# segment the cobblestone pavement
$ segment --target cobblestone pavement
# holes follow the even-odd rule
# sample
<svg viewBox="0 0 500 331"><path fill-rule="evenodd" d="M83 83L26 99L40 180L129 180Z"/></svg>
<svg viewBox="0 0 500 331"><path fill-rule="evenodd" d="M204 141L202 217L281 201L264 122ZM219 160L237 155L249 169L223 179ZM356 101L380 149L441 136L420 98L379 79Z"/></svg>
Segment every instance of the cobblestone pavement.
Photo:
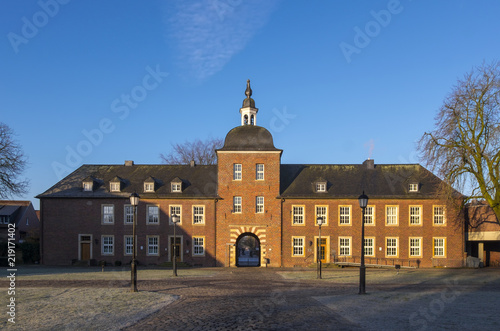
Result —
<svg viewBox="0 0 500 331"><path fill-rule="evenodd" d="M181 296L178 300L125 330L290 330L355 330L359 328L346 320L312 298L316 295L323 295L356 290L353 286L318 284L285 280L274 272L260 268L239 268L223 271L212 277L203 277L170 279L161 285L156 282L145 282L140 284L140 290L157 291Z"/></svg>

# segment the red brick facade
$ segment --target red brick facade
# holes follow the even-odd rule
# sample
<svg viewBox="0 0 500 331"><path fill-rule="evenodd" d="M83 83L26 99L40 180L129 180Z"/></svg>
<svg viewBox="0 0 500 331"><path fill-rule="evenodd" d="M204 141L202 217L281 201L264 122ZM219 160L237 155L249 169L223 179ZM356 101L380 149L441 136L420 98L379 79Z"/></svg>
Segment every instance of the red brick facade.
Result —
<svg viewBox="0 0 500 331"><path fill-rule="evenodd" d="M274 147L272 136L266 129L255 125L257 112L248 83L246 97L241 110L242 125L228 132L223 148L217 150L218 166L133 165L132 161L123 165L103 166L91 165L83 166L41 195L42 247L42 263L50 265L66 265L79 260L131 263L130 238L132 231L128 196L135 191L142 196L137 211L137 258L140 264L160 264L171 261L174 226L169 221L172 212L180 213L181 223L176 227L180 245L180 260L191 265L208 266L238 266L240 251L237 246L241 238L249 234L258 241L257 257L259 265L278 267L308 266L316 261L319 228L316 224L317 209L327 221L321 228L324 263L359 262L361 247L361 211L357 198L364 190L369 197L367 221L373 224L365 224L365 252L367 264L431 267L435 266L458 267L464 264L465 243L462 222L448 219L442 202L435 199L440 180L419 165L375 165L372 159L357 165L281 165L282 151Z"/></svg>
<svg viewBox="0 0 500 331"><path fill-rule="evenodd" d="M218 152L218 165L219 179L218 192L221 199L217 203L218 212L217 223L217 254L220 266L235 265L236 252L235 247L236 242L240 236L250 233L258 237L261 245L261 259L269 259L270 266L280 266L281 252L281 209L279 197L280 193L280 160L281 152L275 151L271 152ZM241 197L242 205L242 212L235 212L233 206L233 197ZM233 169L235 164L241 165L241 179L233 180ZM256 179L256 169L258 163L264 166L264 179ZM256 212L256 199L263 196L264 204L263 212Z"/></svg>
<svg viewBox="0 0 500 331"><path fill-rule="evenodd" d="M387 265L399 264L405 266L411 266L430 267L435 266L458 267L463 266L464 256L464 243L462 235L463 230L456 227L455 222L445 219L444 224L434 225L433 212L434 206L441 206L438 200L395 200L369 199L368 207L374 207L373 224L365 224L365 238L373 239L372 249L373 253L365 255L365 264ZM324 262L328 263L339 262L359 262L361 249L361 226L362 212L357 199L322 200L286 199L283 205L283 237L285 241L283 245L283 266L302 266L314 263L317 257L316 243L319 235L319 228L316 224L316 206L327 206L327 222L321 228L321 237L326 240L326 252ZM305 206L304 225L293 224L292 213L292 206ZM303 237L305 242L305 250L304 255L293 256L292 241L293 237ZM386 219L386 206L398 206L397 225L388 225ZM410 206L421 206L420 225L410 225L410 218L409 214ZM341 206L350 208L350 220L348 224L341 224L339 212ZM434 238L444 238L444 249L443 254L434 255ZM388 254L387 243L387 238L396 238L396 254L392 255ZM349 239L349 254L342 254L340 246L340 238ZM414 254L410 256L410 238L421 240L415 242Z"/></svg>

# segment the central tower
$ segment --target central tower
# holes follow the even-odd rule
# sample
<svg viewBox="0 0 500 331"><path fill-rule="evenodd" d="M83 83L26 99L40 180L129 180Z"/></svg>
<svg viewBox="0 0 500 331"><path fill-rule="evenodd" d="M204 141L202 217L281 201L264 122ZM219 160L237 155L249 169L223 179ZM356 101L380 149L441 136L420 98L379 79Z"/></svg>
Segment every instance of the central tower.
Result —
<svg viewBox="0 0 500 331"><path fill-rule="evenodd" d="M265 128L256 125L256 115L258 110L255 106L255 101L251 98L252 92L248 79L242 108L240 109L241 125L234 128L227 133L223 147L217 150L218 182L218 193L216 229L217 227L217 256L219 264L225 266L236 266L238 262L239 251L235 249L235 245L242 237L251 236L258 240L260 265L265 265L267 261L272 266L281 266L281 202L279 198L280 192L280 163L282 150L275 147L271 133Z"/></svg>

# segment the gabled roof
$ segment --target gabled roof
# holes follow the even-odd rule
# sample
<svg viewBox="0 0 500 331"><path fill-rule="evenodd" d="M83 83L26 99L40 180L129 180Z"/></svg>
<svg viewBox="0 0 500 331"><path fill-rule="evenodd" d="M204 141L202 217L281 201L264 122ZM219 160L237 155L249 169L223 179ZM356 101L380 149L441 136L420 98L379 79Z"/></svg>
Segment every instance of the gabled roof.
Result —
<svg viewBox="0 0 500 331"><path fill-rule="evenodd" d="M30 208L34 210L31 201L7 200L0 200L0 216L9 216L11 221L17 225L19 222Z"/></svg>
<svg viewBox="0 0 500 331"><path fill-rule="evenodd" d="M92 197L97 198L128 197L131 193L136 192L140 194L141 198L172 198L176 197L189 198L217 198L217 167L203 165L191 167L190 165L135 165L131 166L119 165L83 165L72 173L57 183L52 187L43 193L37 196L37 198L87 198ZM90 176L105 182L111 181L116 177L120 178L128 184L119 192L109 192L105 186L101 186L92 191L83 191L81 184L82 180ZM143 192L144 178L153 177L159 181L166 183L175 177L183 178L184 188L183 193L170 193L170 185L162 185L157 188L155 192Z"/></svg>
<svg viewBox="0 0 500 331"><path fill-rule="evenodd" d="M371 198L435 198L440 184L441 180L419 164L391 165L377 165L372 169L363 164L349 165L314 165L282 164L281 169L281 197L286 198L352 198L356 199L364 192ZM312 183L317 182L320 177L329 183L328 192L319 194L315 192ZM421 185L419 192L408 192L408 182L417 182Z"/></svg>
<svg viewBox="0 0 500 331"><path fill-rule="evenodd" d="M144 180L144 183L155 183L157 182L155 178L151 176L148 177L148 178Z"/></svg>
<svg viewBox="0 0 500 331"><path fill-rule="evenodd" d="M14 214L21 206L17 205L0 205L0 216L10 216Z"/></svg>
<svg viewBox="0 0 500 331"><path fill-rule="evenodd" d="M178 177L176 177L170 181L172 182L170 183L180 183L184 182Z"/></svg>

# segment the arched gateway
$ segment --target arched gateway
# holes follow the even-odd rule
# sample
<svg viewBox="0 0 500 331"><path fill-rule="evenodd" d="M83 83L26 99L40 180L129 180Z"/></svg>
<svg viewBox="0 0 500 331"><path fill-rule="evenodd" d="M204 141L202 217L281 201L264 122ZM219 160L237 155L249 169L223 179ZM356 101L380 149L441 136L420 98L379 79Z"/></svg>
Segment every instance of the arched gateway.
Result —
<svg viewBox="0 0 500 331"><path fill-rule="evenodd" d="M255 234L247 232L240 235L236 241L235 249L236 251L236 267L259 267L261 263L261 253L260 240Z"/></svg>

